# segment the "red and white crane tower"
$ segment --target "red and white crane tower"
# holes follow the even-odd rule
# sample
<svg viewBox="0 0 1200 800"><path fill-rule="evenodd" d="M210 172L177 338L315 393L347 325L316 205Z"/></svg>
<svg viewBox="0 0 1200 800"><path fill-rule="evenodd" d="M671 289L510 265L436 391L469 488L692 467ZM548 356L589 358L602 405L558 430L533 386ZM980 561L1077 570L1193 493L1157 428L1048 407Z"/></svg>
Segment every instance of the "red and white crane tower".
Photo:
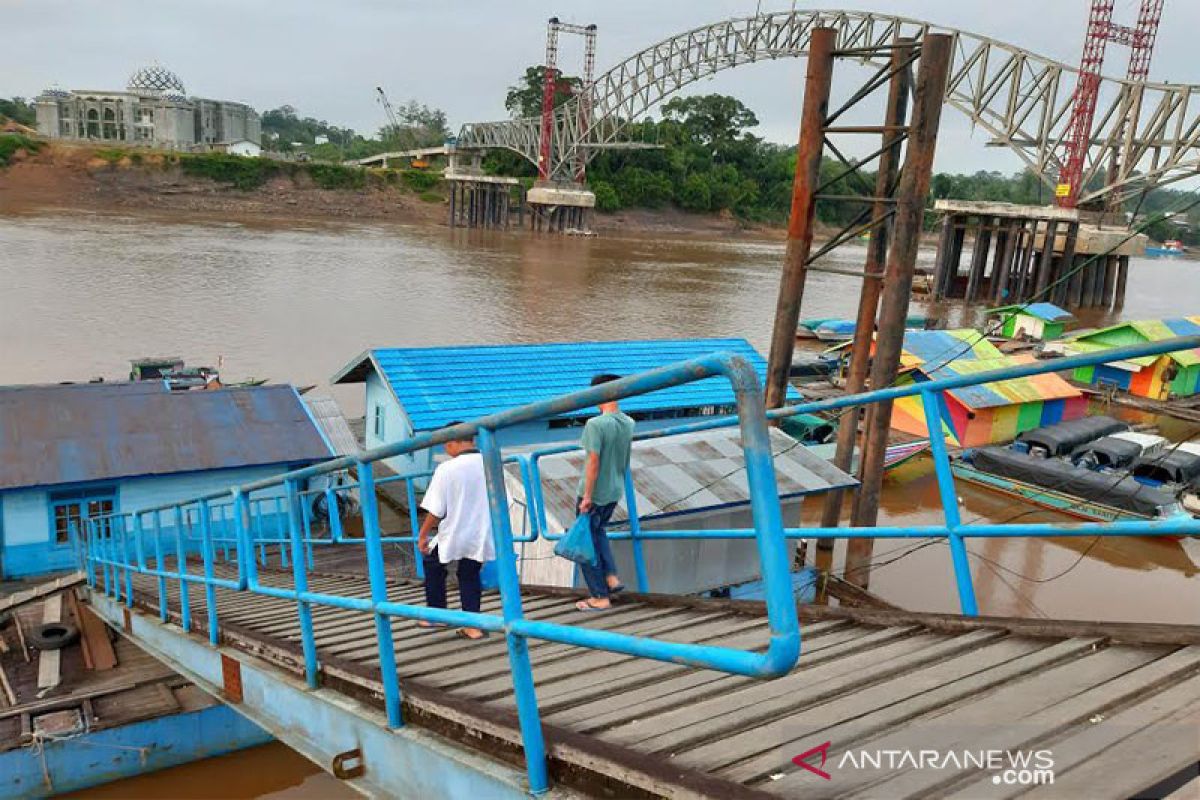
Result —
<svg viewBox="0 0 1200 800"><path fill-rule="evenodd" d="M538 164L539 180L548 180L551 176L552 139L553 135L554 100L560 75L557 65L559 32L579 35L585 38L584 65L577 123L581 142L590 120L590 104L592 92L597 25L591 24L586 26L562 22L555 16L549 19L548 24ZM581 150L576 167L576 180L582 182L586 160Z"/></svg>
<svg viewBox="0 0 1200 800"><path fill-rule="evenodd" d="M1163 7L1164 0L1142 0L1137 22L1131 27L1112 22L1115 0L1092 0L1091 8L1070 121L1065 135L1066 149L1055 194L1059 207L1075 208L1082 188L1081 182L1089 148L1106 47L1109 41L1130 47L1130 54L1127 76L1131 81L1144 82L1148 74L1150 61ZM1126 110L1126 116L1137 114L1136 106ZM1121 127L1130 120L1124 119Z"/></svg>

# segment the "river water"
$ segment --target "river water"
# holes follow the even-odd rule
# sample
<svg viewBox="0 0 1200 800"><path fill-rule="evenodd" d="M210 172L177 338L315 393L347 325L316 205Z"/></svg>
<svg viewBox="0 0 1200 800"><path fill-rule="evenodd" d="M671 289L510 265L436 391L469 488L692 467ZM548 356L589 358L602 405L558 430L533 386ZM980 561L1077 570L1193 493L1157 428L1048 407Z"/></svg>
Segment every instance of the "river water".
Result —
<svg viewBox="0 0 1200 800"><path fill-rule="evenodd" d="M227 380L254 377L324 387L332 374L367 347L630 338L739 336L766 352L783 252L781 241L634 235L585 239L394 225L242 224L74 213L0 217L0 384L121 378L133 357L177 354L196 364L220 363ZM971 544L974 577L982 613L1060 618L1200 623L1200 540L1151 542L1132 539L1080 540L990 540ZM879 543L871 588L898 605L915 610L951 611L957 608L946 546ZM1125 319L1200 313L1200 262L1133 259ZM916 462L888 475L880 524L926 524L941 515L928 462ZM826 273L811 273L804 298L803 316L854 316L859 280ZM1006 499L964 485L959 488L964 521L1006 521L1019 511ZM235 796L295 796L296 769L275 765L278 753L260 767L282 782ZM359 388L339 387L333 393L350 416L363 413ZM977 313L915 303L957 324L979 322ZM853 245L839 250L831 263L860 268L865 249ZM1194 436L1196 427L1174 422L1163 431L1177 437ZM1047 511L1023 515L1026 521L1055 520ZM171 793L166 773L153 791ZM814 502L805 514L814 518L820 511ZM1095 313L1086 324L1110 321Z"/></svg>

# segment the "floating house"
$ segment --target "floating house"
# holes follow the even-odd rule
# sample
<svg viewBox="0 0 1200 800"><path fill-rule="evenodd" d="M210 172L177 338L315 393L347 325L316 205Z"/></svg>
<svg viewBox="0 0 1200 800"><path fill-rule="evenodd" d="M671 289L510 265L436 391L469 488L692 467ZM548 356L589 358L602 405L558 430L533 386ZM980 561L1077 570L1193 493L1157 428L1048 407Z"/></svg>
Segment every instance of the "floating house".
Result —
<svg viewBox="0 0 1200 800"><path fill-rule="evenodd" d="M1087 399L1080 391L1055 374L1049 373L961 388L945 393L949 418L944 427L948 439L959 446L967 447L1007 441L1026 430L1082 416L1086 413ZM975 329L937 331L910 331L905 334L901 356L900 385L995 370L1027 361L1030 356L1006 356ZM920 436L929 435L920 397L909 397L894 402L891 425L897 430ZM842 363L848 362L849 350L847 345L842 351Z"/></svg>
<svg viewBox="0 0 1200 800"><path fill-rule="evenodd" d="M738 427L726 428L634 441L630 463L638 518L642 531L753 528L744 459ZM642 544L649 588L652 592L687 594L716 590L758 581L761 567L758 546L754 540L712 539L647 540ZM530 508L537 508L545 518L545 532L556 534L566 530L576 518L575 493L584 458L582 451L551 454L537 460L542 492L539 502L530 502L518 464L506 464L506 487L513 530L520 535L530 528ZM807 496L857 485L857 481L776 427L769 429L777 484L786 519L798 519L800 502ZM522 583L559 586L583 585L572 562L553 555L554 541L541 538L518 544L518 569ZM619 571L631 586L636 573L631 541L618 539L611 544ZM627 503L622 499L613 513L610 530L628 529Z"/></svg>
<svg viewBox="0 0 1200 800"><path fill-rule="evenodd" d="M720 351L734 352L752 363L763 380L767 363L745 339L687 339L448 347L371 349L356 357L331 379L331 384L365 384L365 441L368 449L407 438L414 434L587 388L595 374L610 373L627 376ZM728 381L721 376L622 400L621 408L638 422L638 431L667 427L694 418L735 413L736 399ZM508 428L497 433L499 443L506 447L578 441L585 420L597 413L595 409L584 409ZM433 469L433 451L428 450L387 460L388 466L399 474L419 474ZM789 398L798 400L800 394L789 388Z"/></svg>
<svg viewBox="0 0 1200 800"><path fill-rule="evenodd" d="M989 310L989 331L996 327L998 335L1010 339L1027 339L1043 341L1061 338L1066 326L1075 319L1071 313L1048 302L1037 302L1024 305L1009 305Z"/></svg>
<svg viewBox="0 0 1200 800"><path fill-rule="evenodd" d="M1075 369L1073 376L1076 381L1097 386L1118 388L1140 396L1158 400L1190 396L1200 392L1200 349L1193 349ZM1130 321L1076 336L1063 343L1062 350L1069 353L1092 353L1115 347L1167 340L1175 337L1200 334L1200 315L1156 320Z"/></svg>
<svg viewBox="0 0 1200 800"><path fill-rule="evenodd" d="M294 388L286 385L172 393L165 380L149 382L0 387L0 573L5 579L72 568L76 562L72 537L84 515L98 515L159 505L265 477L332 457L332 449Z"/></svg>

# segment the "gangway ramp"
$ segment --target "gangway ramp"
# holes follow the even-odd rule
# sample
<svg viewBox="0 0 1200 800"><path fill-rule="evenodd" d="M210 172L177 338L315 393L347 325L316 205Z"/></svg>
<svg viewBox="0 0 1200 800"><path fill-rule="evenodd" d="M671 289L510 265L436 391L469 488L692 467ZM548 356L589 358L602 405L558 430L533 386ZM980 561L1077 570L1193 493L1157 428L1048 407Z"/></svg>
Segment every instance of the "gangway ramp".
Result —
<svg viewBox="0 0 1200 800"><path fill-rule="evenodd" d="M1032 790L1036 796L1132 796L1185 771L1200 758L1200 627L967 617L886 610L800 606L804 656L790 673L771 682L535 639L529 646L556 793L613 796L721 797L1004 797ZM218 588L220 678L203 680L188 652L209 652L205 591L189 591L192 631L181 631L178 584L168 586L168 623L161 623L156 579L135 573L132 610L95 589L91 601L117 626L329 769L336 754L362 747L362 776L342 768L351 783L369 793L401 794L406 787L374 781L386 770L363 743L364 730L341 729L317 715L305 722L281 695L250 691L252 673L360 718L372 734L399 740L418 728L466 773L487 776L486 796L521 793L521 739L503 636L476 643L457 638L452 629L422 630L410 619L392 623L406 727L386 730L373 616L325 606L313 610L321 689L304 689L304 657L294 601ZM527 617L682 642L762 649L769 635L762 603L646 594L628 594L610 613L578 613L573 590L532 587L522 591ZM915 751L1050 751L1055 783L1045 787L994 784L999 771L973 768L850 769L844 754L908 749ZM311 591L368 598L371 589L364 574L309 573ZM827 780L791 760L828 741ZM388 596L396 602L421 603L421 585L410 581L389 581ZM262 567L259 578L265 586L291 587L292 573ZM485 594L483 613L498 613L500 598ZM234 577L234 569L221 565L216 576ZM446 778L429 760L426 772ZM417 775L408 788L420 793Z"/></svg>

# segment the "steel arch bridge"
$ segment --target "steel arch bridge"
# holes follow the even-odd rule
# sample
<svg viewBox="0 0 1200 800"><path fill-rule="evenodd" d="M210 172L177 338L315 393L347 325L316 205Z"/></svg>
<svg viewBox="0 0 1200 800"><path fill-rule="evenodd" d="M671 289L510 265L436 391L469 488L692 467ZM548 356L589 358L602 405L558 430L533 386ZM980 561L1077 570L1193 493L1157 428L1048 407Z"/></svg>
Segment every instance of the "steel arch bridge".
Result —
<svg viewBox="0 0 1200 800"><path fill-rule="evenodd" d="M683 32L634 54L596 79L587 100L589 122L581 126L579 95L557 108L552 127L551 178L569 180L579 160L588 161L601 147L618 145L623 129L665 98L694 82L725 69L767 59L806 56L812 29L823 26L837 28L838 50L855 52L861 62L883 68L888 58L886 51L871 50L907 37L920 40L929 32L950 34L955 41L945 101L990 135L989 145L1009 147L1050 186L1055 186L1078 70L997 40L917 20L865 11L796 10L725 20ZM1080 194L1081 202L1114 192L1124 196L1200 174L1200 84L1140 83L1104 78L1082 182L1086 188L1099 178L1104 187ZM540 117L464 124L458 139L459 148L509 148L536 164L539 150ZM1110 153L1117 152L1119 168L1110 181L1107 172Z"/></svg>

